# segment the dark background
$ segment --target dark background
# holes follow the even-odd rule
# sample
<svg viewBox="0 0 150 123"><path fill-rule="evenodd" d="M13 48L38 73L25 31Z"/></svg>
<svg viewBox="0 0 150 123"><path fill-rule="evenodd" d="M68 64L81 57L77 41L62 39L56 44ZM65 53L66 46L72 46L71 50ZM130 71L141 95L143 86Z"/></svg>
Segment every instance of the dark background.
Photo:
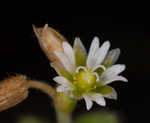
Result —
<svg viewBox="0 0 150 123"><path fill-rule="evenodd" d="M54 17L50 15L48 16L39 16L19 17L1 18L0 23L0 81L7 77L18 73L26 75L30 78L46 81L53 85L52 79L56 74L54 70L49 66L49 61L41 50L32 29L32 23L38 26L42 26L46 23L60 32L72 43L75 37L78 36L80 37L86 47L89 48L91 41L94 36L100 36L101 44L106 40L110 40L111 44L111 48L115 48L119 47L121 50L121 54L120 58L117 63L126 64L127 70L121 74L130 80L128 83L118 82L111 84L118 92L118 101L107 100L107 107L103 108L95 104L90 112L100 110L109 110L117 112L122 119L123 117L123 123L130 122L145 122L149 115L149 113L147 113L149 105L149 86L150 78L149 80L150 54L150 25L149 20L147 16L138 16L134 17L124 16L64 16ZM0 113L0 123L15 123L17 118L22 115L32 114L48 120L55 120L55 113L52 104L52 100L46 95L41 92L37 90L31 89L29 97L24 101L20 104L14 107ZM78 103L77 109L74 112L73 117L75 118L81 114L87 112L85 105L83 100Z"/></svg>

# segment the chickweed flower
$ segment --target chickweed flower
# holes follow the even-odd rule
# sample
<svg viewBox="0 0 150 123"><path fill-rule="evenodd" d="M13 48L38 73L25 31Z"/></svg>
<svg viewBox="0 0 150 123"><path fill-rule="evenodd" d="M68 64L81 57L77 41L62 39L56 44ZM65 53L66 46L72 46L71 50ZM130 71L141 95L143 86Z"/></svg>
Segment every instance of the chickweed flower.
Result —
<svg viewBox="0 0 150 123"><path fill-rule="evenodd" d="M54 78L54 82L55 80L59 85L57 88L57 92L62 92L68 94L71 98L80 99L84 99L86 103L87 110L91 109L94 100L98 105L105 106L106 104L104 97L111 99L117 99L117 94L115 90L111 87L107 84L109 84L115 81L122 81L127 82L127 80L125 77L118 75L125 70L125 65L121 64L118 64L114 65L114 64L117 60L120 54L120 49L114 49L110 51L109 50L110 46L110 42L108 41L104 42L100 48L99 45L99 39L98 37L94 37L89 50L89 53L87 54L86 50L79 38L76 38L74 42L73 49L71 46L68 42L63 42L62 45L64 52L54 51L54 54L59 58L60 62L55 61L51 63L51 66L56 70L59 75Z"/></svg>

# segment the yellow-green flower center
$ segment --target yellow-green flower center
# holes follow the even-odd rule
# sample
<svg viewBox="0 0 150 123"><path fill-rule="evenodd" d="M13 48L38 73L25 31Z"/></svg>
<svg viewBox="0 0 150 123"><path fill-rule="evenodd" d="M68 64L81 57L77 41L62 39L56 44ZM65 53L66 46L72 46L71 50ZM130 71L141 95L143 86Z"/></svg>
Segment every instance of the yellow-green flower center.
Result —
<svg viewBox="0 0 150 123"><path fill-rule="evenodd" d="M80 71L75 74L73 78L73 82L74 88L73 94L78 97L79 96L80 96L84 93L86 93L90 90L95 87L97 78L95 74L91 71L90 70L86 70L86 71L82 69L80 69Z"/></svg>

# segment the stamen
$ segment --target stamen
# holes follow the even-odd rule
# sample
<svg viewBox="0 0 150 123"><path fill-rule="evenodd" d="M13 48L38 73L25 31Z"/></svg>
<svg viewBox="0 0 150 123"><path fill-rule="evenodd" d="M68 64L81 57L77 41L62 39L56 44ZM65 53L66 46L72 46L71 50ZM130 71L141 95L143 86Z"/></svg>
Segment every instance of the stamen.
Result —
<svg viewBox="0 0 150 123"><path fill-rule="evenodd" d="M92 67L92 71L94 71L99 68L101 68L105 71L106 70L105 66L101 65L99 65L95 66L93 69Z"/></svg>
<svg viewBox="0 0 150 123"><path fill-rule="evenodd" d="M96 82L98 82L100 80L99 77L98 73L94 72L93 73L96 77Z"/></svg>
<svg viewBox="0 0 150 123"><path fill-rule="evenodd" d="M86 68L82 66L80 66L76 69L76 73L79 73L79 70L82 69L86 72L88 72Z"/></svg>

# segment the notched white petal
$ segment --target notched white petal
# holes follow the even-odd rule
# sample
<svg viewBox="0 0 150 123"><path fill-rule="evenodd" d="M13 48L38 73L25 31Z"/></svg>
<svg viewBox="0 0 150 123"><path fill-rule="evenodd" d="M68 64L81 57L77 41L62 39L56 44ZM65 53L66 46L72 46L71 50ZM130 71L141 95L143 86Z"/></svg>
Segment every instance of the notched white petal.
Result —
<svg viewBox="0 0 150 123"><path fill-rule="evenodd" d="M70 82L64 77L60 76L56 76L53 80L59 84L67 86L71 85L70 84Z"/></svg>
<svg viewBox="0 0 150 123"><path fill-rule="evenodd" d="M114 49L112 49L108 54L105 59L104 62L108 60L111 60L111 64L109 65L111 65L115 64L119 57L120 53L120 49L118 48Z"/></svg>
<svg viewBox="0 0 150 123"><path fill-rule="evenodd" d="M103 96L109 99L112 99L117 100L117 93L114 88L110 87L110 86L108 87L112 89L112 92L109 94Z"/></svg>
<svg viewBox="0 0 150 123"><path fill-rule="evenodd" d="M85 48L79 37L76 37L74 43L73 47L74 49L74 50L79 48L83 53L85 55L87 55L86 49Z"/></svg>
<svg viewBox="0 0 150 123"><path fill-rule="evenodd" d="M56 89L57 92L64 92L65 91L64 86L60 85L62 86L58 86Z"/></svg>
<svg viewBox="0 0 150 123"><path fill-rule="evenodd" d="M97 51L99 47L99 38L98 37L94 37L93 41L92 41L88 55L87 60L87 65L88 67L92 66L92 68L95 63L93 63L95 60L93 56L94 56Z"/></svg>
<svg viewBox="0 0 150 123"><path fill-rule="evenodd" d="M66 86L61 85L57 87L56 91L59 92L66 92L72 90L70 87L66 87Z"/></svg>
<svg viewBox="0 0 150 123"><path fill-rule="evenodd" d="M105 106L106 104L105 100L103 96L103 95L96 93L92 94L89 94L83 95L83 99L84 98L86 103L87 109L88 110L92 107L93 103L92 101L94 101L98 104L102 106Z"/></svg>
<svg viewBox="0 0 150 123"><path fill-rule="evenodd" d="M89 97L85 95L83 97L86 103L87 110L90 110L93 104L93 103Z"/></svg>
<svg viewBox="0 0 150 123"><path fill-rule="evenodd" d="M102 46L98 49L94 57L96 58L96 61L95 66L101 64L106 56L107 53L110 47L110 43L111 42L108 41L104 42Z"/></svg>
<svg viewBox="0 0 150 123"><path fill-rule="evenodd" d="M125 77L121 76L117 76L119 77L117 79L124 82L128 82L128 81Z"/></svg>
<svg viewBox="0 0 150 123"><path fill-rule="evenodd" d="M66 70L70 73L72 74L74 70L74 67L70 62L67 56L62 53L58 52L59 51L54 51L54 53L59 59L63 65Z"/></svg>
<svg viewBox="0 0 150 123"><path fill-rule="evenodd" d="M53 80L59 84L61 84L57 87L56 91L59 92L64 92L71 91L72 90L72 86L70 82L65 78L61 76L58 76L53 79Z"/></svg>
<svg viewBox="0 0 150 123"><path fill-rule="evenodd" d="M63 65L62 66L59 62L55 61L55 62L50 63L51 67L53 67L56 71L59 75L59 70L63 70L63 71L67 72Z"/></svg>
<svg viewBox="0 0 150 123"><path fill-rule="evenodd" d="M69 43L65 42L63 42L62 47L63 45L64 52L69 59L72 65L75 65L75 58L73 49Z"/></svg>
<svg viewBox="0 0 150 123"><path fill-rule="evenodd" d="M103 75L102 73L102 78L109 78L115 76L119 74L125 70L125 65L117 64L118 65L113 65L104 71Z"/></svg>
<svg viewBox="0 0 150 123"><path fill-rule="evenodd" d="M102 78L102 81L103 85L106 85L111 83L115 81L119 81L128 82L128 81L125 77L121 76L114 76L112 77Z"/></svg>
<svg viewBox="0 0 150 123"><path fill-rule="evenodd" d="M91 99L97 103L98 104L102 106L106 106L106 103L104 97L100 94L92 94L91 97Z"/></svg>

